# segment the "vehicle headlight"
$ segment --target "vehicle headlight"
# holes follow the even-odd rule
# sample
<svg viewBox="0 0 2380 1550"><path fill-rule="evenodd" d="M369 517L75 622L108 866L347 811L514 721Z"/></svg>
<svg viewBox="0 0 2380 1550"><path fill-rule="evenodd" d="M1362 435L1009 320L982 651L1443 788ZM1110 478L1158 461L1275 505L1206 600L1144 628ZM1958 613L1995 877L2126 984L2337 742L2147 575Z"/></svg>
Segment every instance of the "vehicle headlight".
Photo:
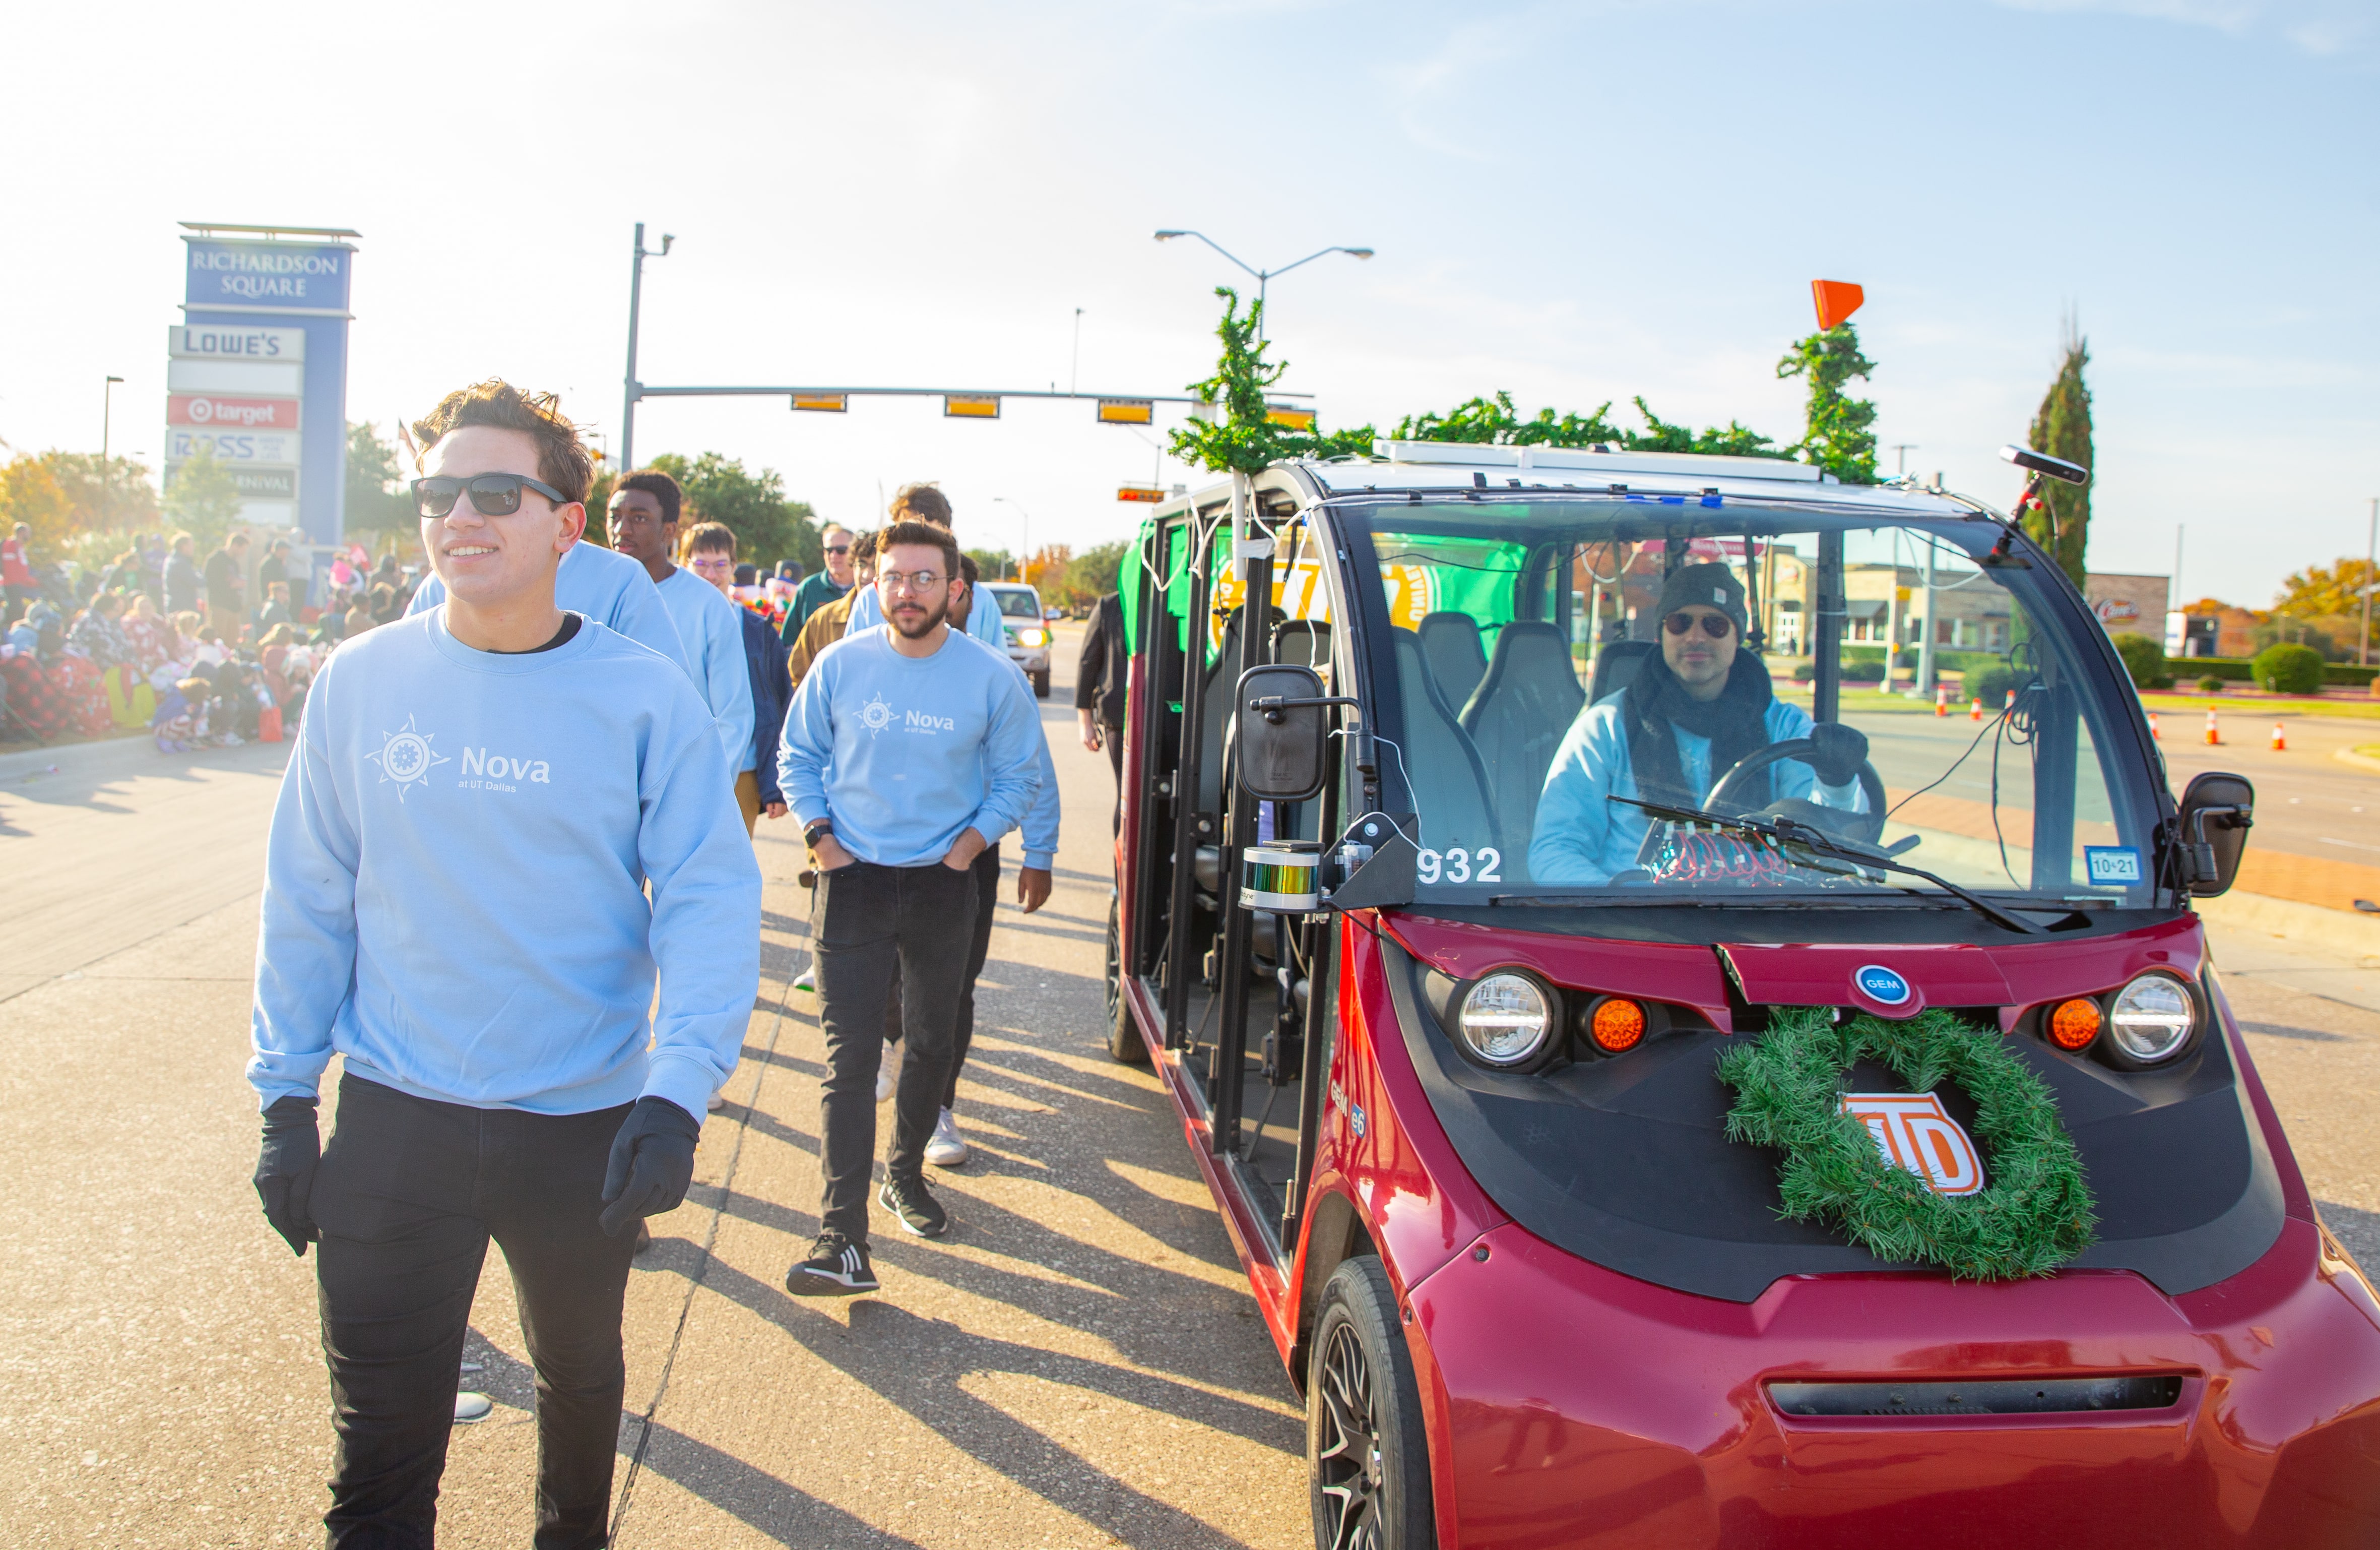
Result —
<svg viewBox="0 0 2380 1550"><path fill-rule="evenodd" d="M1503 971L1484 976L1465 994L1458 1016L1459 1032L1475 1056L1490 1066L1507 1068L1526 1062L1543 1047L1554 1021L1551 996L1536 980L1520 972Z"/></svg>
<svg viewBox="0 0 2380 1550"><path fill-rule="evenodd" d="M1019 643L1027 647L1040 647L1049 643L1050 636L1046 629L1029 628L1016 630L1016 638Z"/></svg>
<svg viewBox="0 0 2380 1550"><path fill-rule="evenodd" d="M2108 1031L2119 1053L2131 1060L2148 1065L2172 1057L2187 1042L2195 1027L2196 1008L2189 988L2176 977L2164 972L2149 972L2133 979L2115 997L2108 1015Z"/></svg>

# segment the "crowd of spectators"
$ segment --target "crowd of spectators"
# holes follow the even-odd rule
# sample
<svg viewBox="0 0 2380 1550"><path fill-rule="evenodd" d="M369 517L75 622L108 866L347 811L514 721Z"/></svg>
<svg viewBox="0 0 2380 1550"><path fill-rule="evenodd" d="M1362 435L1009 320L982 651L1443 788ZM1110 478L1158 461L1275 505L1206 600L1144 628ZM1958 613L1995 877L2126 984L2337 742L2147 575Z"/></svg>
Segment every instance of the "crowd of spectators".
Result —
<svg viewBox="0 0 2380 1550"><path fill-rule="evenodd" d="M0 616L0 739L51 741L61 736L96 737L147 727L168 753L280 737L295 726L314 671L340 641L402 616L419 579L419 568L400 567L393 552L373 565L359 544L334 557L321 603L309 601L311 579L287 538L273 538L260 559L249 533L236 531L202 561L189 534L138 534L108 565L43 562L21 524L0 547L6 608Z"/></svg>

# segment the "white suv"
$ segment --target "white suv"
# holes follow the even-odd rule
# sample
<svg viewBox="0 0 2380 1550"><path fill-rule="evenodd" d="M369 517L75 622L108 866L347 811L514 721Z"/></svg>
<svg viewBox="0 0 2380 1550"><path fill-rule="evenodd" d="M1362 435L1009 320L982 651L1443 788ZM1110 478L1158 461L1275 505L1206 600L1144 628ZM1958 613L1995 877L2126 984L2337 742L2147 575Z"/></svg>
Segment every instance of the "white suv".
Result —
<svg viewBox="0 0 2380 1550"><path fill-rule="evenodd" d="M1011 658L1028 675L1037 697L1047 698L1050 691L1050 654L1052 636L1037 590L1028 584L1010 582L987 582L982 585L1001 609L1007 633Z"/></svg>

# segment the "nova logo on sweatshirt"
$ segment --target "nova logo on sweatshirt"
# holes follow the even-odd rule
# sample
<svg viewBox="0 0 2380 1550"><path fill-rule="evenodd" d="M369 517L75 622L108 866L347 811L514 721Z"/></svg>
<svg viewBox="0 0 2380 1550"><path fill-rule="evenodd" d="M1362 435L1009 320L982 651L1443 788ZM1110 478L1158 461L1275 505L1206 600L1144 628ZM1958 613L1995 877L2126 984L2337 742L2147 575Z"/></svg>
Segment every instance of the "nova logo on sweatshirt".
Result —
<svg viewBox="0 0 2380 1550"><path fill-rule="evenodd" d="M462 751L460 785L466 788L509 791L517 789L516 783L551 784L550 767L546 761L510 757L466 746Z"/></svg>
<svg viewBox="0 0 2380 1550"><path fill-rule="evenodd" d="M858 720L872 737L897 725L906 731L929 734L956 731L955 718L914 710L901 711L877 694L860 708Z"/></svg>
<svg viewBox="0 0 2380 1550"><path fill-rule="evenodd" d="M399 787L398 795L402 803L409 785L426 782L431 767L451 762L446 756L436 755L431 746L436 734L418 731L414 717L409 714L404 727L395 733L384 733L382 750L364 755L380 765L383 783L393 782Z"/></svg>

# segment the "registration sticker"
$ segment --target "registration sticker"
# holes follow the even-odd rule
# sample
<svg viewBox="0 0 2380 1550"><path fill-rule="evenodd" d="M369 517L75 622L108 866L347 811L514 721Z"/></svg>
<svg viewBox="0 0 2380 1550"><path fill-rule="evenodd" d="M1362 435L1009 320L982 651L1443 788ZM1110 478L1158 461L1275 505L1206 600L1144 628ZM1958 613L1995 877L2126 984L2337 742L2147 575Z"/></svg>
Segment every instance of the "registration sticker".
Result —
<svg viewBox="0 0 2380 1550"><path fill-rule="evenodd" d="M2143 881L2140 849L2127 847L2084 847L2084 855L2088 883L2093 885L2131 885Z"/></svg>

